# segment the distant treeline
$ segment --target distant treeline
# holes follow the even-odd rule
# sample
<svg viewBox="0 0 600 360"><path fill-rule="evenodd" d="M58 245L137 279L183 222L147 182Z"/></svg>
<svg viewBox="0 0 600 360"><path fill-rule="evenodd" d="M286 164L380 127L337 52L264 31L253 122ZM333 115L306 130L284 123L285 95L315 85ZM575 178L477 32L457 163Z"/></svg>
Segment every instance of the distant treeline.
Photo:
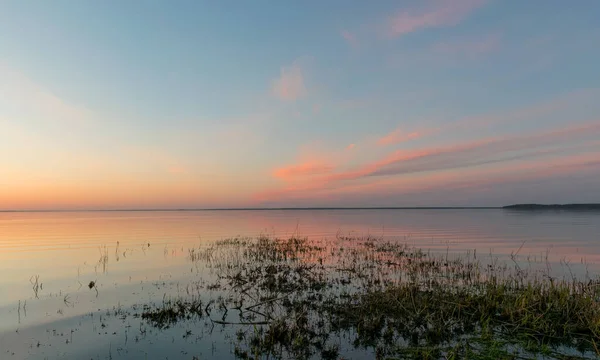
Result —
<svg viewBox="0 0 600 360"><path fill-rule="evenodd" d="M540 204L516 204L502 207L504 209L521 210L600 210L600 204L596 203L592 203L590 204L552 204L548 205Z"/></svg>

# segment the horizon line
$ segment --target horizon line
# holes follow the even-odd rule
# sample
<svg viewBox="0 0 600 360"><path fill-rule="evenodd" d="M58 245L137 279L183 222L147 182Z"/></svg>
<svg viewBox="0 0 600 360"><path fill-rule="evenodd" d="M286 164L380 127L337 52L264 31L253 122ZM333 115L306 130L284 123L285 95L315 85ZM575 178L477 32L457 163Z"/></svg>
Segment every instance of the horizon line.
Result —
<svg viewBox="0 0 600 360"><path fill-rule="evenodd" d="M215 211L275 211L280 210L284 211L303 210L421 210L441 210L464 209L502 209L502 206L415 206L411 207L269 207L261 208L257 207L237 208L158 208L142 209L138 208L124 209L30 209L16 210L14 209L0 210L0 213L17 212L172 212Z"/></svg>

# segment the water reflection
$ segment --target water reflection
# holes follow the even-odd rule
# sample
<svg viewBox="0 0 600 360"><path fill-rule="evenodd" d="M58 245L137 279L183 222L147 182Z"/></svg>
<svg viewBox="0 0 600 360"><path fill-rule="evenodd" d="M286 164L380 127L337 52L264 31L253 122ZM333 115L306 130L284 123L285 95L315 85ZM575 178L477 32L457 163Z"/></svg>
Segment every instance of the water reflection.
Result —
<svg viewBox="0 0 600 360"><path fill-rule="evenodd" d="M158 301L167 293L175 296L186 291L186 284L199 279L206 281L212 276L208 270L187 261L188 249L231 236L255 236L261 234L284 237L294 234L315 239L333 238L337 235L363 236L371 235L428 249L459 253L476 250L479 254L509 255L518 250L522 263L549 263L557 271L564 271L565 263L571 271L582 273L600 270L600 245L596 240L600 223L600 212L521 212L489 210L321 210L317 211L230 211L168 212L0 213L0 270L3 275L0 281L0 348L14 352L16 357L45 358L59 358L59 351L67 352L71 348L49 349L60 338L65 346L91 337L94 333L116 331L124 326L140 326L134 322L118 323L118 317L102 324L96 314L101 310L118 308L127 309L141 302ZM91 358L108 358L111 341L104 337L89 354ZM202 342L214 351L220 349L230 353L230 343L222 339ZM191 355L194 347L190 345L181 349ZM142 353L123 358L144 358ZM113 359L119 351L116 347L111 350ZM80 325L91 321L92 327ZM143 332L137 329L136 337Z"/></svg>

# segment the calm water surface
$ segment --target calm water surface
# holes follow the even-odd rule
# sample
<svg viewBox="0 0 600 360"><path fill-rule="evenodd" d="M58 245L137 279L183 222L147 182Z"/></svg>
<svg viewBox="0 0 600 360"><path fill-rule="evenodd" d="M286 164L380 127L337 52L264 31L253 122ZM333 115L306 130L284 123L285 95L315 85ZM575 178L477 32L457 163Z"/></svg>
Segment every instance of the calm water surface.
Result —
<svg viewBox="0 0 600 360"><path fill-rule="evenodd" d="M497 209L483 210L332 210L145 212L0 213L0 358L29 359L124 359L207 358L216 354L224 358L233 357L230 341L225 335L214 336L215 329L210 329L210 335L194 328L194 336L181 337L191 329L175 327L167 333L142 328L139 321L109 317L105 313L183 293L186 281L210 278L211 274L205 269L192 267L186 259L188 249L216 240L238 236L256 236L262 234L283 237L297 234L315 239L333 238L338 234L357 236L371 235L428 249L460 253L476 250L478 254L490 254L502 258L518 250L522 262L549 261L555 270L596 275L600 270L600 212L516 212ZM98 293L88 288L90 280L97 284Z"/></svg>

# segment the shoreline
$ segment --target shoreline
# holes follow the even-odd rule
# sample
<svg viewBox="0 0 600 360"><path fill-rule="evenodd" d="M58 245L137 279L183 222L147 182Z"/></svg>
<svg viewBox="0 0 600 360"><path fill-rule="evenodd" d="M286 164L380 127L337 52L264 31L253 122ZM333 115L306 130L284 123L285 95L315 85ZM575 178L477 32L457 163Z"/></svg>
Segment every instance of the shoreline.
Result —
<svg viewBox="0 0 600 360"><path fill-rule="evenodd" d="M582 211L600 211L600 203L581 203L579 204L515 204L501 207L502 209L511 210L523 210L527 211L534 210L559 210Z"/></svg>

